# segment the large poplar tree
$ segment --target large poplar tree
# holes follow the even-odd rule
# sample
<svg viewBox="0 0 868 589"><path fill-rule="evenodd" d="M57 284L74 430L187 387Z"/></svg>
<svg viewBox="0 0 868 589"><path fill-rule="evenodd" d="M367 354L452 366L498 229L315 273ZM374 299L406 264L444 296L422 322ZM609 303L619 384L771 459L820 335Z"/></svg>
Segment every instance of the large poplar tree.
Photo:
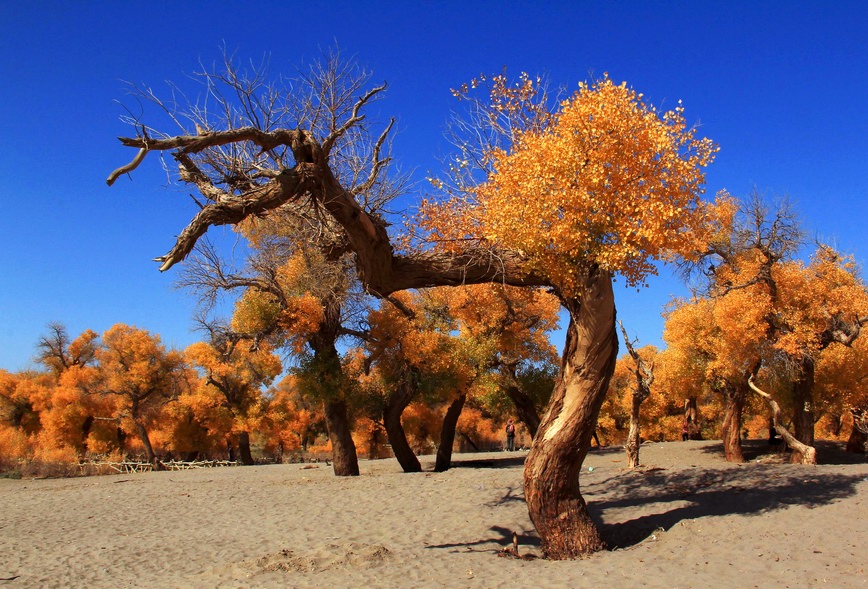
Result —
<svg viewBox="0 0 868 589"><path fill-rule="evenodd" d="M383 297L400 290L434 286L497 282L518 286L548 286L570 316L559 377L525 465L525 494L530 515L542 540L542 550L549 558L571 558L601 549L604 545L579 489L579 474L617 356L613 278L620 274L628 284L636 284L655 271L654 261L689 249L699 227L705 168L717 150L709 140L697 138L685 121L681 107L662 113L644 102L641 94L607 79L581 87L548 117L531 118L539 123L515 130L501 148L486 152L492 172L430 216L430 227L446 240L437 247L399 250L381 218L371 213L361 191L351 188L353 179L333 166L343 144L367 124L364 110L385 88L352 89L357 99L322 125L315 115L284 119L249 117L245 120L268 122L235 128L227 117L223 128L202 126L171 135L140 126L138 137L121 138L122 145L138 150L134 160L110 174L109 183L136 168L151 151L166 152L178 163L178 181L192 185L207 200L168 253L159 258L161 271L182 261L211 226L237 223L293 203L305 203L343 228L344 246L354 254L358 276L371 294ZM384 135L372 135L362 187L378 182L386 162L380 153ZM522 108L534 101L493 88L492 109ZM520 83L532 99L534 81L526 78ZM242 105L253 110L263 108L261 100ZM210 165L220 157L225 165Z"/></svg>

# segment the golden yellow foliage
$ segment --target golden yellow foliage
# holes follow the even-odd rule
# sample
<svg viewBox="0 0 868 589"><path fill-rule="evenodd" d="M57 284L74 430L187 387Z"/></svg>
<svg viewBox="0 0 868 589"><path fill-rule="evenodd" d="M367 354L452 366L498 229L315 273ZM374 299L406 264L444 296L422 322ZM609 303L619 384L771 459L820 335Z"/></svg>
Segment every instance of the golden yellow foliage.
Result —
<svg viewBox="0 0 868 589"><path fill-rule="evenodd" d="M492 153L494 173L475 189L470 206L465 198L456 198L441 204L423 202L421 225L444 243L462 247L468 237L525 253L539 272L551 279L564 293L576 293L579 270L595 265L624 276L629 284L640 283L645 276L656 273L653 260L693 252L697 234L707 229L706 213L699 200L704 180L703 168L710 164L718 148L710 140L696 138L695 130L687 125L681 105L663 114L644 102L642 95L623 84L615 84L607 77L592 85L581 84L578 92L560 104L560 109L543 131L533 130L516 135L510 151L497 150Z"/></svg>

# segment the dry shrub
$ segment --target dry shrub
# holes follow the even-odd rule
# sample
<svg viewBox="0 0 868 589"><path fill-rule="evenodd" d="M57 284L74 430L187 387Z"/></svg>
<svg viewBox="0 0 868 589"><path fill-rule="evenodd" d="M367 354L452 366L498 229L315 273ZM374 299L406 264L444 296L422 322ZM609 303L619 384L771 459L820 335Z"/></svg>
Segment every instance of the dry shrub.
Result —
<svg viewBox="0 0 868 589"><path fill-rule="evenodd" d="M79 464L77 452L74 448L67 447L55 448L49 448L42 446L37 446L32 459L22 463L20 471L22 477L31 478L55 478L79 476L82 474Z"/></svg>

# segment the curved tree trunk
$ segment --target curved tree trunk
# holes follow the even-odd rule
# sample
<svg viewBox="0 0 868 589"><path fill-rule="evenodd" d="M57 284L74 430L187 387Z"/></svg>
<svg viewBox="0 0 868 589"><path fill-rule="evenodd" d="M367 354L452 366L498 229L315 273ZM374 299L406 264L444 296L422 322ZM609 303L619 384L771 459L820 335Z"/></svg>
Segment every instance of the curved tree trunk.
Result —
<svg viewBox="0 0 868 589"><path fill-rule="evenodd" d="M738 463L745 462L740 434L741 430L743 413L746 397L744 389L740 388L735 390L728 388L725 393L725 409L722 427L722 434L725 458L727 462Z"/></svg>
<svg viewBox="0 0 868 589"><path fill-rule="evenodd" d="M389 396L383 409L384 424L394 455L405 472L421 472L421 464L407 441L401 421L401 415L417 393L413 381L413 372L405 369L402 381Z"/></svg>
<svg viewBox="0 0 868 589"><path fill-rule="evenodd" d="M515 407L518 418L527 428L531 438L534 438L539 427L540 419L535 406L531 398L527 395L517 386L513 385L506 386L506 393L512 401Z"/></svg>
<svg viewBox="0 0 868 589"><path fill-rule="evenodd" d="M816 464L816 452L814 447L805 445L795 438L782 424L782 411L776 401L767 393L758 388L753 382L753 376L748 381L749 387L756 393L766 400L769 405L772 409L774 415L775 429L793 452L793 457L797 456L801 457L800 463L805 464Z"/></svg>
<svg viewBox="0 0 868 589"><path fill-rule="evenodd" d="M466 393L458 396L450 405L444 417L440 435L440 440L437 452L434 472L444 472L450 468L457 423L464 406L466 399Z"/></svg>
<svg viewBox="0 0 868 589"><path fill-rule="evenodd" d="M253 465L254 463L250 447L250 439L249 432L243 431L238 434L238 446L240 459L243 465Z"/></svg>
<svg viewBox="0 0 868 589"><path fill-rule="evenodd" d="M569 559L600 550L605 546L580 493L579 473L590 446L598 415L615 367L618 345L615 327L615 308L610 274L593 269L584 280L582 298L561 300L570 315L561 367L550 402L526 461L524 475L525 495L530 516L540 536L544 555L553 559Z"/></svg>

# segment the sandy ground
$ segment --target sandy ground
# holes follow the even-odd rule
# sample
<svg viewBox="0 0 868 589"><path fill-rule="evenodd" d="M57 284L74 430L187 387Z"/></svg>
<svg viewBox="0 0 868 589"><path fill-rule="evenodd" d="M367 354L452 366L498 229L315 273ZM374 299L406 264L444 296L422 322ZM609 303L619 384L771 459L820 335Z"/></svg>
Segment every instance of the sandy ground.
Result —
<svg viewBox="0 0 868 589"><path fill-rule="evenodd" d="M539 554L538 542L524 505L522 486L524 452L456 455L456 467L446 473L403 474L393 460L363 461L361 478L335 478L327 465L281 465L47 480L0 480L0 588L49 587L591 587L868 588L868 462L830 448L818 454L824 466L808 467L782 464L758 442L749 447L750 464L730 465L722 460L719 442L645 444L641 451L642 469L627 472L621 447L593 450L585 463L580 483L611 549L579 561L557 562L497 557L517 531L522 554ZM423 465L430 471L433 459L423 457Z"/></svg>

